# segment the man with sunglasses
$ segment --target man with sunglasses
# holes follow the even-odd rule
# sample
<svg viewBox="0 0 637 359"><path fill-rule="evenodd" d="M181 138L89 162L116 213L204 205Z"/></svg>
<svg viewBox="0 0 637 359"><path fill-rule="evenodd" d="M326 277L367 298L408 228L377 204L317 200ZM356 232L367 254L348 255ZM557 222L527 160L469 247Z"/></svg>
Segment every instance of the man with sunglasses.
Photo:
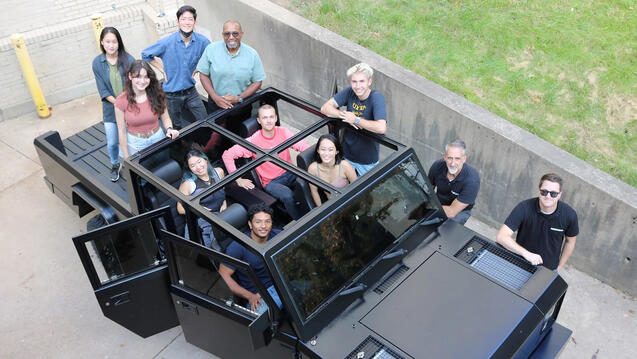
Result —
<svg viewBox="0 0 637 359"><path fill-rule="evenodd" d="M228 109L241 102L259 90L266 75L260 58L256 50L246 44L241 43L243 33L240 23L233 20L224 22L222 34L223 41L214 42L207 46L197 65L202 85L209 95L208 108L211 113L221 109Z"/></svg>
<svg viewBox="0 0 637 359"><path fill-rule="evenodd" d="M188 5L184 5L177 10L177 23L179 31L161 39L142 51L142 59L148 62L162 73L164 78L163 89L166 95L168 113L176 130L187 125L184 116L188 110L196 120L206 117L206 110L195 87L194 75L197 62L210 42L204 35L194 32L197 16L196 9ZM157 62L156 57L162 58L162 62Z"/></svg>
<svg viewBox="0 0 637 359"><path fill-rule="evenodd" d="M522 256L533 265L538 265L542 264L549 269L560 271L564 266L574 250L577 235L579 231L577 214L574 209L560 200L561 196L562 180L558 175L550 173L542 176L539 185L538 197L523 201L516 206L506 220L497 235L497 242L509 250ZM517 237L514 241L512 234L517 230Z"/></svg>

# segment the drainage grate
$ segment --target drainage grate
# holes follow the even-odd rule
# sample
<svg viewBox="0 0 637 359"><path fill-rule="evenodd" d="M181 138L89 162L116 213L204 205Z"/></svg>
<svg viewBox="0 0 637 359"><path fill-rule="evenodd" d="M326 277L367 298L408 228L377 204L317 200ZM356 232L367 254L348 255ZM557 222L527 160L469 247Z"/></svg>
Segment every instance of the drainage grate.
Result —
<svg viewBox="0 0 637 359"><path fill-rule="evenodd" d="M396 353L381 342L372 336L368 336L365 340L358 345L345 359L404 359L404 357Z"/></svg>
<svg viewBox="0 0 637 359"><path fill-rule="evenodd" d="M409 267L403 264L401 264L393 273L382 281L373 291L378 294L382 294L398 280L403 275L408 271Z"/></svg>

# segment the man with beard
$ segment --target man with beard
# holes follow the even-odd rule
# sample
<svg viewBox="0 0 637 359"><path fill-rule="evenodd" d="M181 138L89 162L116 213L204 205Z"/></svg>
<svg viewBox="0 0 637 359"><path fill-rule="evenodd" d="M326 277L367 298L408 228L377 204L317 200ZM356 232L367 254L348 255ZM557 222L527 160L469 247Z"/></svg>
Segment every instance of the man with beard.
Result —
<svg viewBox="0 0 637 359"><path fill-rule="evenodd" d="M471 214L480 186L480 180L478 172L466 163L466 144L461 140L457 139L445 146L445 152L442 159L435 161L432 165L429 171L428 177L432 185L436 190L438 198L447 217L461 224L465 224Z"/></svg>
<svg viewBox="0 0 637 359"><path fill-rule="evenodd" d="M560 271L564 266L574 250L576 240L579 230L576 211L567 204L560 200L562 193L562 178L555 174L549 173L542 176L539 183L538 196L521 202L516 206L507 218L497 234L497 242L509 250L522 256L533 265L538 265L542 264L549 269ZM516 239L513 239L513 232L518 231Z"/></svg>
<svg viewBox="0 0 637 359"><path fill-rule="evenodd" d="M321 112L328 117L337 118L348 123L353 127L344 129L342 148L344 157L355 169L360 177L373 168L379 162L379 143L368 137L360 134L355 131L363 129L375 134L384 135L387 128L386 106L384 97L379 91L371 89L373 72L372 68L366 63L359 63L347 70L350 86L340 91L322 105ZM346 106L345 110L338 109L342 106Z"/></svg>
<svg viewBox="0 0 637 359"><path fill-rule="evenodd" d="M168 113L176 130L186 125L183 119L184 111L188 110L194 117L196 121L206 117L206 110L195 87L195 81L193 77L196 73L195 68L198 61L210 41L204 36L198 33L194 33L197 15L196 10L192 6L184 5L177 10L177 23L180 30L162 39L142 51L142 59L148 62L162 73L164 77L163 89L166 94ZM156 57L162 58L162 63L157 62Z"/></svg>
<svg viewBox="0 0 637 359"><path fill-rule="evenodd" d="M222 34L223 40L208 45L197 65L202 85L209 95L208 108L211 113L221 109L228 109L241 102L259 90L266 75L260 58L256 50L246 44L241 43L243 33L240 23L233 20L224 22Z"/></svg>

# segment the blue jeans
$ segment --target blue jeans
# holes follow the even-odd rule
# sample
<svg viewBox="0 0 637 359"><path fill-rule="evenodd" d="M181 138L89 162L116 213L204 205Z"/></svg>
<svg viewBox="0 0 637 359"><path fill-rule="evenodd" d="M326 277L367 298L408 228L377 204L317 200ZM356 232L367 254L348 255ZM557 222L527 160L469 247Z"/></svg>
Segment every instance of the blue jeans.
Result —
<svg viewBox="0 0 637 359"><path fill-rule="evenodd" d="M176 93L166 93L167 107L169 115L172 121L173 127L178 130L189 124L184 119L185 111L189 111L193 116L196 121L206 117L207 113L202 100L201 100L195 87L194 86L190 89Z"/></svg>
<svg viewBox="0 0 637 359"><path fill-rule="evenodd" d="M378 164L378 161L374 163L370 164L362 164L355 162L352 161L348 159L347 161L353 166L359 176L361 176L365 174L365 173L369 171Z"/></svg>
<svg viewBox="0 0 637 359"><path fill-rule="evenodd" d="M268 292L275 302L279 308L282 308L282 303L276 290L273 285L272 285L267 288ZM261 314L268 310L268 306L265 301L265 300L262 299L263 305L260 306L257 311L258 314ZM251 310L251 307L249 301L246 305L247 309Z"/></svg>
<svg viewBox="0 0 637 359"><path fill-rule="evenodd" d="M110 161L112 165L119 164L118 156L119 158L119 147L118 130L116 122L104 122L105 136L106 134L107 149L109 156Z"/></svg>
<svg viewBox="0 0 637 359"><path fill-rule="evenodd" d="M471 210L464 210L460 212L454 217L450 219L452 220L463 225L465 224L471 215Z"/></svg>
<svg viewBox="0 0 637 359"><path fill-rule="evenodd" d="M221 251L221 247L217 242L213 232L211 223L201 218L197 218L197 223L201 230L202 238L203 242L206 247L211 248L218 251ZM188 239L190 240L188 227L187 223L184 227L184 238ZM219 212L215 212L213 213L219 214Z"/></svg>
<svg viewBox="0 0 637 359"><path fill-rule="evenodd" d="M164 130L160 127L156 133L151 136L147 138L143 138L135 136L127 132L127 142L128 154L129 156L144 149L166 137Z"/></svg>
<svg viewBox="0 0 637 359"><path fill-rule="evenodd" d="M295 220L299 218L300 216L295 204L293 188L294 188L297 176L287 171L286 172L273 180L265 187L265 191L282 202L289 215Z"/></svg>

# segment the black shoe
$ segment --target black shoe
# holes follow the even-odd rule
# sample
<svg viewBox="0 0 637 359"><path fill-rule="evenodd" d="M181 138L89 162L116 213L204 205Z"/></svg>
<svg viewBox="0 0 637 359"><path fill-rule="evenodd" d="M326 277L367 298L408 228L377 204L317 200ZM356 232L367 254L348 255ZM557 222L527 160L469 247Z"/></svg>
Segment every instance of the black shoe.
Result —
<svg viewBox="0 0 637 359"><path fill-rule="evenodd" d="M114 182L118 181L118 180L120 177L121 163L117 163L112 166L110 174L110 180Z"/></svg>

